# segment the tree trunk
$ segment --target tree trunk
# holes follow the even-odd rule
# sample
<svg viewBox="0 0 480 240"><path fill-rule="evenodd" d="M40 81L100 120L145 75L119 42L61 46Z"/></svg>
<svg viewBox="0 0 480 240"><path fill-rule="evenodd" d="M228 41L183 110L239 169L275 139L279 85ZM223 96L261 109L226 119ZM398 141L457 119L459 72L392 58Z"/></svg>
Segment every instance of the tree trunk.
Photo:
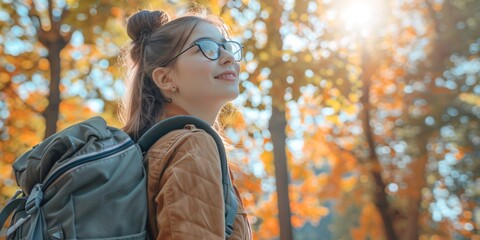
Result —
<svg viewBox="0 0 480 240"><path fill-rule="evenodd" d="M370 115L371 107L369 98L370 88L370 79L372 75L369 65L369 58L365 43L362 42L361 56L362 58L362 71L361 78L363 85L363 93L361 98L361 102L363 106L363 116L362 123L369 149L369 154L368 158L370 169L375 185L375 190L374 197L375 205L381 216L386 237L390 240L396 240L397 238L393 224L393 220L390 214L393 211L391 211L385 190L386 186L381 175L381 165L379 161L373 136L373 131L370 125L371 118Z"/></svg>
<svg viewBox="0 0 480 240"><path fill-rule="evenodd" d="M44 137L45 139L55 133L57 129L57 123L59 116L60 92L60 74L61 70L60 61L60 52L64 45L63 41L57 41L49 43L48 48L49 54L48 58L50 65L50 81L48 101L48 105L43 114L45 119L46 126L45 133Z"/></svg>
<svg viewBox="0 0 480 240"><path fill-rule="evenodd" d="M269 128L274 148L274 162L277 193L277 201L279 214L280 232L280 240L289 240L293 239L291 223L291 214L289 196L289 176L287 167L286 144L286 138L287 138L285 130L287 122L285 112L273 106L272 109L272 115L269 121Z"/></svg>
<svg viewBox="0 0 480 240"><path fill-rule="evenodd" d="M62 35L60 29L61 21L67 14L68 11L65 7L59 20L53 17L53 4L51 0L48 0L48 13L50 20L50 30L43 30L41 23L41 19L34 10L36 6L34 2L30 10L29 15L33 23L38 22L35 26L37 31L38 39L48 50L48 55L47 59L50 65L50 80L48 101L48 105L43 113L43 117L45 118L45 126L46 124L44 139L46 139L57 131L57 123L59 116L60 94L60 81L61 65L60 52L68 43L71 35Z"/></svg>
<svg viewBox="0 0 480 240"><path fill-rule="evenodd" d="M282 1L276 0L271 1L261 1L262 8L269 8L270 17L265 22L267 27L266 31L268 36L268 42L265 51L270 51L271 57L267 66L271 69L270 79L276 81L270 90L270 94L272 97L272 115L269 121L269 129L274 148L274 161L277 195L277 200L279 216L280 240L289 240L293 239L289 193L289 178L287 166L286 145L286 128L287 122L285 112L285 99L284 101L285 90L288 86L285 80L288 75L285 67L280 54L283 47L283 43L282 36L279 31L282 25L282 14L284 10ZM279 51L275 53L271 50Z"/></svg>
<svg viewBox="0 0 480 240"><path fill-rule="evenodd" d="M419 231L419 225L420 213L422 197L422 189L427 185L425 177L427 168L428 157L427 148L426 148L430 134L428 131L421 134L423 135L418 139L413 140L420 148L420 152L419 156L415 158L411 165L410 169L412 170L407 180L407 185L409 189L409 199L407 211L407 227L405 233L405 239L419 239L420 232Z"/></svg>
<svg viewBox="0 0 480 240"><path fill-rule="evenodd" d="M407 227L405 237L404 239L419 239L419 230L418 228L420 213L421 198L413 198L415 199L411 199L408 203L407 216Z"/></svg>

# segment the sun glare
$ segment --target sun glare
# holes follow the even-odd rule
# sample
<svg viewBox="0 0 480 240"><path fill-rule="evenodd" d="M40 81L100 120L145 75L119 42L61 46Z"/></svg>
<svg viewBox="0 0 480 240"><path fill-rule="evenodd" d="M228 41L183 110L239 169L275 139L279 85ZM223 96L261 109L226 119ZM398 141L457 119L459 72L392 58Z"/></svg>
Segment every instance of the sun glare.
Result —
<svg viewBox="0 0 480 240"><path fill-rule="evenodd" d="M341 20L343 21L347 30L352 31L359 31L362 35L366 34L370 31L371 27L375 20L375 15L377 15L376 6L375 1L361 0L354 1L349 1L349 3L342 7L340 15Z"/></svg>

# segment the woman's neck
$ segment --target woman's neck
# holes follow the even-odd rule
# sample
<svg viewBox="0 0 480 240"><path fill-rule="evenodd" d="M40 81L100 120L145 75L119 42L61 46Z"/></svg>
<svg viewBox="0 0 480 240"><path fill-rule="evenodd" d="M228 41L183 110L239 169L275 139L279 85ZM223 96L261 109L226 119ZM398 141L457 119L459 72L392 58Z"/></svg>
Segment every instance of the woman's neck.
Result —
<svg viewBox="0 0 480 240"><path fill-rule="evenodd" d="M178 105L174 103L169 103L171 104L166 104L165 111L165 118L171 117L179 115L190 115L199 118L213 126L217 117L220 108L216 109L212 109L212 107L207 107L209 108L203 107L194 106L188 107L181 107Z"/></svg>

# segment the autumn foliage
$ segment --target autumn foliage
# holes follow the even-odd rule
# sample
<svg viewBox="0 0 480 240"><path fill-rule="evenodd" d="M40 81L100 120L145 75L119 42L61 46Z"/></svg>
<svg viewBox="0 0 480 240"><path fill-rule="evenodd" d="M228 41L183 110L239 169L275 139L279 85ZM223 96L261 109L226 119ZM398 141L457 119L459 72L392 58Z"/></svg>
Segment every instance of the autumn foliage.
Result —
<svg viewBox="0 0 480 240"><path fill-rule="evenodd" d="M334 0L302 0L288 1L266 0L174 1L42 1L3 1L0 6L0 207L17 189L11 175L11 165L18 156L42 140L46 135L47 128L57 131L93 115L103 115L111 125L120 126L117 116L117 103L122 95L123 70L118 66L117 54L128 40L121 25L126 16L140 8L160 8L179 13L198 4L208 6L213 13L221 16L232 29L231 37L243 43L245 54L240 76L242 93L236 101L223 109L221 119L225 126L224 134L230 144L229 159L253 228L255 239L289 239L289 233L296 239L480 239L480 177L480 14L478 0ZM54 36L65 42L64 46L49 45L42 36ZM53 88L53 65L59 68L57 89ZM55 90L61 99L54 103L51 97ZM56 64L51 54L56 50L60 61ZM287 207L279 207L285 199L289 201ZM289 213L290 219L278 218Z"/></svg>

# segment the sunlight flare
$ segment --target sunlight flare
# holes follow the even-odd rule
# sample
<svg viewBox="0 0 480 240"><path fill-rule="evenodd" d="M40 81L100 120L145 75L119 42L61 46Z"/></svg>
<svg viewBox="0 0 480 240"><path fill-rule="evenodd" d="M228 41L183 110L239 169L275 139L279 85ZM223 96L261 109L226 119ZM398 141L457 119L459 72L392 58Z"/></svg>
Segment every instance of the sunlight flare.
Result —
<svg viewBox="0 0 480 240"><path fill-rule="evenodd" d="M375 17L378 16L378 2L371 0L357 0L346 2L341 8L340 17L343 22L347 31L358 31L363 36L368 33L372 30L372 26L378 19Z"/></svg>

